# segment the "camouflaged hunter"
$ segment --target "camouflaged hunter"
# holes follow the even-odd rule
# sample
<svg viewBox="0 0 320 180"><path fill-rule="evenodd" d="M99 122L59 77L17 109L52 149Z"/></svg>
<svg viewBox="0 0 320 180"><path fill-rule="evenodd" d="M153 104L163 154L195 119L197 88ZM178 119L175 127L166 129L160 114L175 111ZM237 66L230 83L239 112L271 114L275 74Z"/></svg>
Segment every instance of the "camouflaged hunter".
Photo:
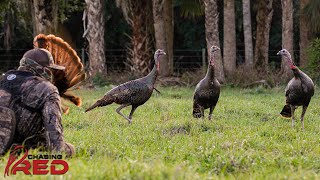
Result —
<svg viewBox="0 0 320 180"><path fill-rule="evenodd" d="M52 56L48 50L38 48L27 51L21 60L18 70L6 72L0 79L0 155L4 154L11 146L13 144L24 144L26 148L44 147L46 150L60 152L65 152L68 156L72 156L75 152L73 145L65 142L63 135L63 128L61 122L61 103L59 94L57 88L51 83L52 77L51 69L63 70L64 67L56 65L53 62Z"/></svg>

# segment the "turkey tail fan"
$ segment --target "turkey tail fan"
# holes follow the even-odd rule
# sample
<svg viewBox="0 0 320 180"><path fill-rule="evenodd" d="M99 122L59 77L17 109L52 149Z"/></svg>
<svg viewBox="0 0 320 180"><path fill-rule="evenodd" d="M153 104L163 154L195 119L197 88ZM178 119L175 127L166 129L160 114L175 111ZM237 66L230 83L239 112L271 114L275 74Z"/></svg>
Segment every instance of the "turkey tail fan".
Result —
<svg viewBox="0 0 320 180"><path fill-rule="evenodd" d="M67 93L65 93L60 96L62 97L69 100L73 103L78 106L81 106L82 103L81 98L74 95L69 92Z"/></svg>
<svg viewBox="0 0 320 180"><path fill-rule="evenodd" d="M281 115L282 116L286 118L290 118L291 116L291 109L290 105L285 105L280 113Z"/></svg>
<svg viewBox="0 0 320 180"><path fill-rule="evenodd" d="M43 48L48 50L52 54L55 64L60 65L65 67L65 70L52 70L53 76L53 84L59 89L60 96L70 101L79 107L81 104L81 98L66 92L77 85L84 80L86 76L83 65L75 50L66 42L61 38L51 34L50 35L38 34L34 39L33 44L35 48Z"/></svg>
<svg viewBox="0 0 320 180"><path fill-rule="evenodd" d="M48 49L48 45L47 36L43 34L41 34L37 35L34 39L34 40L33 44L35 48L41 48Z"/></svg>

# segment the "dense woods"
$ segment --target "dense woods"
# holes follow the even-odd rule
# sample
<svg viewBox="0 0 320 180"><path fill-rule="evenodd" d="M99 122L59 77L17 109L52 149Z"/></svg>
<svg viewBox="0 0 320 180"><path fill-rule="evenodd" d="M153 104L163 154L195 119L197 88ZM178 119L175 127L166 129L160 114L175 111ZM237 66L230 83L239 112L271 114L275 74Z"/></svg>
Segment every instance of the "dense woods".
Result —
<svg viewBox="0 0 320 180"><path fill-rule="evenodd" d="M33 0L29 1L19 0L5 0L0 3L0 52L1 70L4 71L16 67L21 56L24 52L32 47L32 38L39 33L52 33L63 38L72 45L85 60L90 77L94 77L98 74L108 75L119 67L107 65L115 62L108 55L115 52L107 51L111 49L117 49L121 70L130 70L136 74L147 74L153 65L152 58L156 49L160 48L165 50L168 54L161 61L160 76L172 76L180 75L177 70L177 62L196 51L200 52L204 48L208 51L213 44L221 47L221 52L217 53L217 64L216 73L220 82L225 83L232 82L244 67L248 73L253 72L267 76L274 72L285 80L291 73L276 54L281 48L285 48L291 53L296 64L311 74L316 81L320 79L317 73L320 69L319 45L320 27L320 2L316 0L268 0L264 1L252 0L157 0L150 1L142 0L135 1L115 0L77 0L73 1L61 0ZM187 61L202 64L201 58L191 58ZM185 50L188 54L181 54L176 50ZM194 70L192 63L187 69Z"/></svg>

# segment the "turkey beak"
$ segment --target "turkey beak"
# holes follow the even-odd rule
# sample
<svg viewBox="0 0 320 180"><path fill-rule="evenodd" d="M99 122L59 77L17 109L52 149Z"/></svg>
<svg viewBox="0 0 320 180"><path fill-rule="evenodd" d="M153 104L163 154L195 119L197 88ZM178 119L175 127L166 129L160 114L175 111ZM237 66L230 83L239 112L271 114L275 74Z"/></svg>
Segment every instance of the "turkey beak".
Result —
<svg viewBox="0 0 320 180"><path fill-rule="evenodd" d="M280 51L275 55L281 55L281 51Z"/></svg>

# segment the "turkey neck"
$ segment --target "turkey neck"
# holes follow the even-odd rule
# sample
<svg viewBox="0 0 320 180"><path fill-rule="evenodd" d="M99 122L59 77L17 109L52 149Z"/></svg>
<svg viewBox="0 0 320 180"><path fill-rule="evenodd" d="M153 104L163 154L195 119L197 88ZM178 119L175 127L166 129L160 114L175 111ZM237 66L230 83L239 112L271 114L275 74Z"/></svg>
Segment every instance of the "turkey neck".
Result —
<svg viewBox="0 0 320 180"><path fill-rule="evenodd" d="M156 63L155 63L153 68L145 78L146 78L146 82L149 83L151 83L153 86L154 84L158 74L157 66Z"/></svg>
<svg viewBox="0 0 320 180"><path fill-rule="evenodd" d="M287 61L290 66L290 67L293 72L295 78L297 78L301 77L301 74L299 69L293 62L291 58L291 56L287 57L284 57L288 60Z"/></svg>
<svg viewBox="0 0 320 180"><path fill-rule="evenodd" d="M210 79L208 80L213 81L215 77L215 75L214 66L213 66L209 64L208 67L207 72L205 78Z"/></svg>

